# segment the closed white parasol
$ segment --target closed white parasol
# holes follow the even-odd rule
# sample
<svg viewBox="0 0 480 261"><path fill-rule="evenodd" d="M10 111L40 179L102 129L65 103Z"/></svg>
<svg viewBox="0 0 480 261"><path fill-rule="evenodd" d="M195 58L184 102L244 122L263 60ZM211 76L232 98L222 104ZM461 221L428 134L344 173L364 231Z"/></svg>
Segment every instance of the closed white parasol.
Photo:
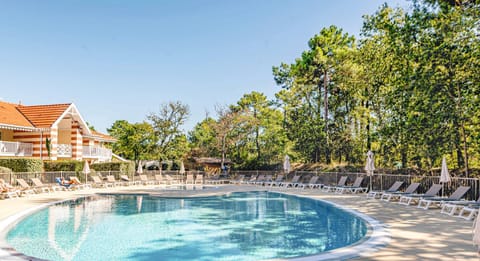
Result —
<svg viewBox="0 0 480 261"><path fill-rule="evenodd" d="M88 161L85 161L84 166L82 171L85 175L85 184L87 184L87 176L91 171L89 166Z"/></svg>
<svg viewBox="0 0 480 261"><path fill-rule="evenodd" d="M291 167L290 163L290 159L288 155L286 155L284 160L283 167L284 172L287 174L290 172Z"/></svg>
<svg viewBox="0 0 480 261"><path fill-rule="evenodd" d="M370 190L372 190L372 177L374 173L375 168L374 163L374 156L373 152L369 150L367 153L367 156L365 170L367 174L367 176L370 176Z"/></svg>
<svg viewBox="0 0 480 261"><path fill-rule="evenodd" d="M447 158L443 157L442 162L441 170L440 181L438 182L442 183L442 197L444 194L444 184L449 182L451 181L451 177L448 170L446 159Z"/></svg>

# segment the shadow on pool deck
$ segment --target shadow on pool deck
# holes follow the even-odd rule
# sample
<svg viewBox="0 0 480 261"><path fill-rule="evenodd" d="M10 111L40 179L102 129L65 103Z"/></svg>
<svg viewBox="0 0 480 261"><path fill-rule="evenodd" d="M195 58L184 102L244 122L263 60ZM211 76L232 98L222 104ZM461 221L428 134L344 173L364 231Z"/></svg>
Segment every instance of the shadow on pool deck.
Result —
<svg viewBox="0 0 480 261"><path fill-rule="evenodd" d="M400 205L394 202L386 202L375 199L366 199L364 195L337 195L330 193L313 192L308 190L300 191L296 190L297 194L309 195L315 198L323 199L366 214L388 225L391 235L391 243L383 249L368 256L356 258L356 260L480 260L472 243L472 226L473 222L442 214L438 209L428 210L419 209L415 206L408 206Z"/></svg>

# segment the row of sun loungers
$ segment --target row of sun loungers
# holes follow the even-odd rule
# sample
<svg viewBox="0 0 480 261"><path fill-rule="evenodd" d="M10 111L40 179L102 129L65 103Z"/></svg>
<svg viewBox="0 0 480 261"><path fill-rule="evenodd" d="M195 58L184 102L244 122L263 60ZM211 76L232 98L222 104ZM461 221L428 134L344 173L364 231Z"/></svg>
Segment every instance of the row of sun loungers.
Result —
<svg viewBox="0 0 480 261"><path fill-rule="evenodd" d="M421 194L416 193L421 183L412 183L403 191L399 191L405 182L399 181L394 182L390 188L380 191L373 190L369 191L367 187L362 187L363 177L357 177L351 186L346 185L347 176L342 176L336 185L326 185L317 183L319 178L318 176L314 176L306 183L299 182L301 176L295 175L290 182L283 181L284 176L279 174L273 182L270 176L258 175L246 180L244 175L240 175L237 179L230 183L237 184L257 185L266 186L276 186L280 188L296 188L303 189L308 188L313 189L318 188L325 192L332 192L340 194L347 193L367 193L367 198L377 198L383 201L390 202L395 201L403 205L409 205L416 204L418 208L427 209L434 207L441 208L441 213L451 215L455 215L470 220L478 214L480 206L480 198L476 201L467 201L462 199L471 187L465 186L461 186L453 193L448 197L439 197L438 194L442 188L442 184L433 184L425 193Z"/></svg>
<svg viewBox="0 0 480 261"><path fill-rule="evenodd" d="M320 189L326 192L333 192L341 194L344 193L358 193L365 192L369 189L366 187L361 187L364 177L357 177L353 184L349 186L346 185L347 177L345 176L340 178L338 184L334 185L325 185L318 182L320 176L312 176L308 182L304 183L300 181L301 176L297 175L294 176L290 182L284 181L284 175L278 175L276 179L272 181L272 176L270 175L265 176L265 175L252 176L249 180L245 180L244 175L240 175L239 178L231 182L233 184L241 184L267 186L273 187L276 186L280 188L292 188L307 189L305 188L314 189Z"/></svg>
<svg viewBox="0 0 480 261"><path fill-rule="evenodd" d="M131 180L125 175L120 175L120 180L116 180L112 174L105 177L105 180L99 176L90 175L90 179L93 180L89 183L81 183L77 177L73 176L67 181L59 177L55 178L56 184L43 184L39 178L31 178L29 183L21 178L16 179L17 187L15 187L1 180L0 185L1 198L17 198L21 196L25 196L40 193L51 193L59 191L65 191L96 188L110 188L120 186L149 185L162 185L166 186L173 185L192 185L196 186L205 184L204 183L203 175L196 175L195 179L192 174L187 176L185 181L172 178L170 175L155 175L154 179L150 179L145 175L139 175L139 180Z"/></svg>
<svg viewBox="0 0 480 261"><path fill-rule="evenodd" d="M312 176L307 183L300 182L301 175L296 175L289 181L284 181L284 175L278 175L274 181L271 175L258 175L246 180L244 175L240 175L236 180L231 180L230 183L235 184L243 184L270 187L275 187L289 189L293 188L302 189L319 189L325 192L332 192L340 194L347 193L367 193L367 198L377 198L383 201L391 202L396 201L400 204L405 205L417 204L417 208L428 209L432 207L437 207L441 209L441 213L453 216L458 216L470 220L478 214L480 206L480 198L476 201L471 201L461 200L471 187L466 186L461 186L453 193L448 197L437 197L443 186L439 184L433 184L425 193L421 194L416 193L420 185L419 183L412 183L403 191L399 190L405 182L397 181L389 188L381 191L374 190L368 191L368 187L361 187L364 177L357 177L352 185L346 185L347 180L347 176L342 176L336 185L326 185L318 183L319 176ZM77 177L70 177L70 181L75 181L71 184L64 185L57 179L57 185L45 185L37 178L31 178L32 186L22 179L15 179L20 187L16 188L11 187L7 188L3 180L0 184L0 189L4 198L13 198L38 193L49 193L64 190L98 188L106 188L120 186L147 185L187 185L219 184L209 179L204 180L203 175L187 175L186 181L176 180L168 175L155 175L154 180L149 180L146 175L139 175L139 180L131 181L126 175L122 175L120 180L115 180L115 176L109 175L104 181L98 176L90 176L93 182L88 184L84 184L79 181Z"/></svg>
<svg viewBox="0 0 480 261"><path fill-rule="evenodd" d="M388 189L384 191L372 191L367 194L367 198L379 198L385 201L398 201L398 204L407 205L417 205L417 208L425 209L426 210L432 207L436 207L440 208L442 214L447 214L451 216L457 216L471 221L478 213L480 205L480 198L476 201L468 201L462 199L471 188L468 186L459 186L449 197L439 197L438 194L442 188L442 184L433 184L424 194L417 194L416 191L420 184L418 183L411 183L404 192L397 191L404 183L400 181L397 181Z"/></svg>

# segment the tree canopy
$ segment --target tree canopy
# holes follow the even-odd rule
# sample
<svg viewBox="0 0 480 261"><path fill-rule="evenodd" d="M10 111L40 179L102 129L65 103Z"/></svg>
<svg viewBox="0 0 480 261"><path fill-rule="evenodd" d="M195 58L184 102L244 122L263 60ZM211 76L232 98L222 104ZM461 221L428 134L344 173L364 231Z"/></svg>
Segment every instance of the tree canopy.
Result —
<svg viewBox="0 0 480 261"><path fill-rule="evenodd" d="M393 8L384 3L374 14L365 15L360 37L356 38L334 25L324 28L307 40L308 48L293 61L284 62L272 67L273 77L279 89L271 101L263 94L255 91L243 95L236 103L217 106L215 117L208 117L196 125L186 136L180 129L189 115L188 107L180 102L165 104L158 113L148 115L145 123L130 124L120 120L108 131L120 141L114 148L115 152L133 159L145 157L163 158L197 156L229 158L240 168L258 169L278 166L285 154L289 154L294 162L363 165L367 150L375 151L377 166L389 168L396 167L430 169L440 165L442 156L447 156L451 166L460 169L468 177L471 167L479 167L480 151L480 7L479 1L456 0L413 0L409 9Z"/></svg>

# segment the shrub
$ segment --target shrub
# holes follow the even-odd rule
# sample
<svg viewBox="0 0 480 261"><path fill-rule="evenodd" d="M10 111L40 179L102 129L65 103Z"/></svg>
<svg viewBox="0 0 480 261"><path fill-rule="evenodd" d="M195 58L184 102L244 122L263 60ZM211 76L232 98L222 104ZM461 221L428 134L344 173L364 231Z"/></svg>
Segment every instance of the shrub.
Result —
<svg viewBox="0 0 480 261"><path fill-rule="evenodd" d="M0 174L11 174L12 172L12 170L8 168L4 167L0 167Z"/></svg>
<svg viewBox="0 0 480 261"><path fill-rule="evenodd" d="M38 159L18 158L7 158L3 159L0 159L0 166L5 167L10 169L14 172L42 172L43 170L43 165L42 160Z"/></svg>
<svg viewBox="0 0 480 261"><path fill-rule="evenodd" d="M121 173L128 174L134 174L135 170L135 166L134 162L130 161L131 162L115 162L99 163L95 163L91 165L91 168L96 171L120 171Z"/></svg>
<svg viewBox="0 0 480 261"><path fill-rule="evenodd" d="M72 160L63 160L61 161L44 161L44 170L47 171L74 171L79 172L83 171L84 161Z"/></svg>

